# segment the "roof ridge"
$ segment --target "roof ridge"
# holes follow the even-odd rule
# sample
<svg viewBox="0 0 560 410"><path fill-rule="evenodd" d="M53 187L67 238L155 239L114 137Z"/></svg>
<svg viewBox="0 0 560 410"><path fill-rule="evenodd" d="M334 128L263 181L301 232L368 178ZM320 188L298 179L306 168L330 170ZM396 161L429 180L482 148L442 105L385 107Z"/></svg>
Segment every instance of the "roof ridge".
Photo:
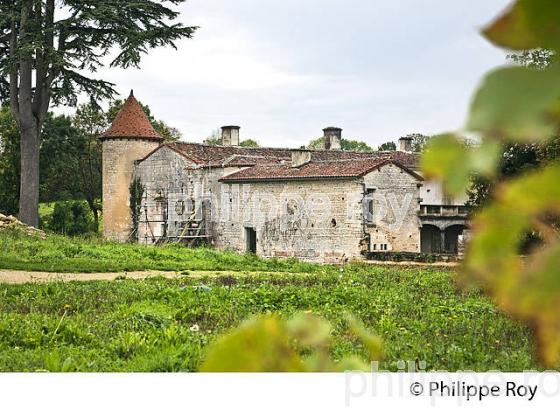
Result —
<svg viewBox="0 0 560 410"><path fill-rule="evenodd" d="M366 156L368 155L383 154L389 154L402 152L403 154L414 155L420 154L415 152L393 151L370 151L372 152L353 150L336 150L316 149L281 147L249 147L239 146L217 145L201 143L197 142L181 141L176 141L172 143L188 145L195 145L207 147L228 148L238 149L255 150L261 150L265 149L270 150L295 151L302 150L313 152L343 153L350 154L358 154Z"/></svg>

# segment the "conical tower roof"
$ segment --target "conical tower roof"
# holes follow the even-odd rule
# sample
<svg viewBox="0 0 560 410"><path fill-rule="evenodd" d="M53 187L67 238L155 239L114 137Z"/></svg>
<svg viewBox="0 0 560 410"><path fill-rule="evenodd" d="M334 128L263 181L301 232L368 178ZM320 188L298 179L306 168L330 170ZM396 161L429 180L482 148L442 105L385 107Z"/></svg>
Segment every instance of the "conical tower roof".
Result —
<svg viewBox="0 0 560 410"><path fill-rule="evenodd" d="M131 93L113 122L110 128L102 135L102 139L128 138L141 139L164 140L155 130L143 110L141 106L134 96L132 90Z"/></svg>

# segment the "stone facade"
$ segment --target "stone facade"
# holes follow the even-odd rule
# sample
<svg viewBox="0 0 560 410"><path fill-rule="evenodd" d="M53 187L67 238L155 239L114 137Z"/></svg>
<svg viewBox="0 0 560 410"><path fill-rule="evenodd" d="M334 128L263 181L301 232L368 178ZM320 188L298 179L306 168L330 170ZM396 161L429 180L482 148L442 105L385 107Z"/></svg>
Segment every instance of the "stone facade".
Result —
<svg viewBox="0 0 560 410"><path fill-rule="evenodd" d="M111 216L105 219L105 229L107 237L121 241L129 240L133 230L129 200L129 188L133 178L138 178L143 188L140 216L135 238L138 242L150 245L164 241L180 241L190 220L203 221L206 242L218 249L240 252L251 251L262 257L293 257L312 262L338 263L361 258L369 252L419 252L430 248L421 242L434 240L423 231L424 224L447 224L442 229L442 235L451 221L448 215L440 216L437 223L420 214L424 182L419 175L395 162L383 162L365 175L332 178L328 177L297 180L270 179L249 181L228 181L228 177L253 168L248 166L205 166L165 145L154 151L158 144L152 141L138 140L109 140L104 142L104 213ZM294 154L295 168L288 164L278 169L297 170L318 165L311 159L313 154L296 150ZM464 217L456 216L452 225L464 224ZM135 162L151 151L150 156ZM453 238L461 233L453 231ZM327 161L319 164L331 164ZM446 243L442 236L441 243Z"/></svg>
<svg viewBox="0 0 560 410"><path fill-rule="evenodd" d="M216 243L219 234L216 229L216 220L218 220L221 189L221 185L217 180L226 173L230 173L240 170L236 167L228 168L206 167L200 166L168 147L164 145L150 156L136 165L135 176L141 182L144 192L141 205L140 217L136 239L141 243L152 244L165 239L178 239L188 221L192 219L204 221L205 225L204 231L211 243Z"/></svg>
<svg viewBox="0 0 560 410"><path fill-rule="evenodd" d="M292 257L314 262L339 263L361 258L369 253L390 252L461 252L463 229L467 226L463 201L446 198L439 184L424 181L417 171L418 155L410 152L349 152L341 150L342 129L332 127L326 129L324 150L295 150L272 148L247 148L239 146L239 126L222 127L222 144L218 146L178 142L163 144L163 140L154 130L132 92L112 126L103 136L103 209L105 238L122 242L133 240L148 245L177 240L193 247L202 242L219 249L240 252L253 252L262 257ZM134 180L141 185L137 221L132 220L130 187Z"/></svg>
<svg viewBox="0 0 560 410"><path fill-rule="evenodd" d="M383 244L386 251L399 251L418 252L420 247L420 234L417 214L419 194L419 180L395 165L388 164L360 178L349 179L298 181L268 181L238 184L225 184L222 202L224 208L219 225L219 248L242 252L249 251L248 235L251 229L256 232L256 254L265 257L295 257L302 260L331 263L338 263L361 258L364 251L373 250L373 244L380 250ZM372 199L375 203L373 216L368 219L369 203ZM375 189L375 196L368 196L370 190Z"/></svg>
<svg viewBox="0 0 560 410"><path fill-rule="evenodd" d="M220 217L217 247L242 252L249 251L248 236L251 229L256 232L256 254L265 257L295 257L303 260L333 263L346 261L360 256L360 244L364 237L362 218L362 188L359 181L339 180L312 181L262 182L240 184L224 184L222 201L223 208Z"/></svg>
<svg viewBox="0 0 560 410"><path fill-rule="evenodd" d="M373 200L373 217L364 216L365 232L370 235L370 244L369 251L374 252L384 251L403 252L420 252L420 223L418 219L418 205L420 198L420 189L423 183L404 169L393 164L388 164L370 173L364 177L364 187Z"/></svg>

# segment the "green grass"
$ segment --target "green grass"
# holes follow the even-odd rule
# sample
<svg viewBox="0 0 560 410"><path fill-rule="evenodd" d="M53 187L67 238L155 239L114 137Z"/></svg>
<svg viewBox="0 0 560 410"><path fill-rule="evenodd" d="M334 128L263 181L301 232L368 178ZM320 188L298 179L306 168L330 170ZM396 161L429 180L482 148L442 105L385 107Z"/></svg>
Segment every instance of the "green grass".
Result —
<svg viewBox="0 0 560 410"><path fill-rule="evenodd" d="M121 244L103 241L96 238L69 238L64 236L49 234L46 240L28 237L15 230L0 231L0 269L55 272L109 272L154 270L169 271L199 270L203 271L218 270L243 271L310 272L317 272L334 269L301 262L295 259L285 260L274 259L264 260L249 254L244 255L228 252L220 252L206 248L190 249L180 245L169 245L161 247L144 246L136 244Z"/></svg>
<svg viewBox="0 0 560 410"><path fill-rule="evenodd" d="M275 312L286 318L300 311L313 311L333 323L333 354L335 359L352 354L365 355L363 348L348 332L343 317L347 310L362 319L369 329L383 337L386 343L387 357L382 368L396 371L398 360L426 361L428 370L491 370L518 371L537 368L531 356L529 330L501 314L490 301L475 290L460 294L453 283L454 271L430 268L389 268L352 264L344 267L314 265L293 260L265 260L252 256L202 249L188 249L180 246L150 247L102 242L97 239L82 239L51 235L45 240L27 237L13 230L0 232L0 269L13 269L61 272L90 272L143 270L198 271L218 271L219 275L201 279L187 276L178 280L151 279L143 281L121 280L105 282L0 285L0 371L194 371L200 366L208 346L215 338L253 315ZM201 328L198 332L189 330L195 323ZM250 275L247 272L271 272ZM237 273L232 277L225 270Z"/></svg>
<svg viewBox="0 0 560 410"><path fill-rule="evenodd" d="M529 333L526 328L502 315L491 302L474 290L459 294L453 282L453 272L435 269L366 267L350 264L343 272L296 274L227 275L198 279L186 277L178 280L152 279L143 281L121 280L105 282L0 285L0 371L195 371L203 360L207 347L216 337L252 315L274 312L286 318L299 311L313 311L333 323L333 355L335 359L351 354L365 355L363 348L347 330L342 314L348 310L364 321L367 327L385 339L387 357L381 367L395 371L399 360L425 360L428 370L518 371L537 368L531 356ZM189 330L195 323L201 328L198 332Z"/></svg>

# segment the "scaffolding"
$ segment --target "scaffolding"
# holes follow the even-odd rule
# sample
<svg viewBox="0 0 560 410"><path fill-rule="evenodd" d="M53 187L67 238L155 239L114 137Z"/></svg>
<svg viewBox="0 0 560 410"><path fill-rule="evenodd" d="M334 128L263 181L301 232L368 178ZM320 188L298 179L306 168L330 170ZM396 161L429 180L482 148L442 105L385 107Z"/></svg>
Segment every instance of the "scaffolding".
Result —
<svg viewBox="0 0 560 410"><path fill-rule="evenodd" d="M165 191L158 191L155 196L151 196L145 191L142 203L142 217L138 224L144 225L142 230L138 229L137 235L138 241L147 244L151 244L160 245L170 243L181 243L188 247L195 247L204 245L210 242L211 237L207 231L207 227L205 222L203 209L199 212L202 217L197 217L197 211L193 208L183 220L170 221L174 224L174 229L170 229L169 206L170 197ZM138 234L143 233L143 238ZM155 210L150 208L155 206Z"/></svg>

